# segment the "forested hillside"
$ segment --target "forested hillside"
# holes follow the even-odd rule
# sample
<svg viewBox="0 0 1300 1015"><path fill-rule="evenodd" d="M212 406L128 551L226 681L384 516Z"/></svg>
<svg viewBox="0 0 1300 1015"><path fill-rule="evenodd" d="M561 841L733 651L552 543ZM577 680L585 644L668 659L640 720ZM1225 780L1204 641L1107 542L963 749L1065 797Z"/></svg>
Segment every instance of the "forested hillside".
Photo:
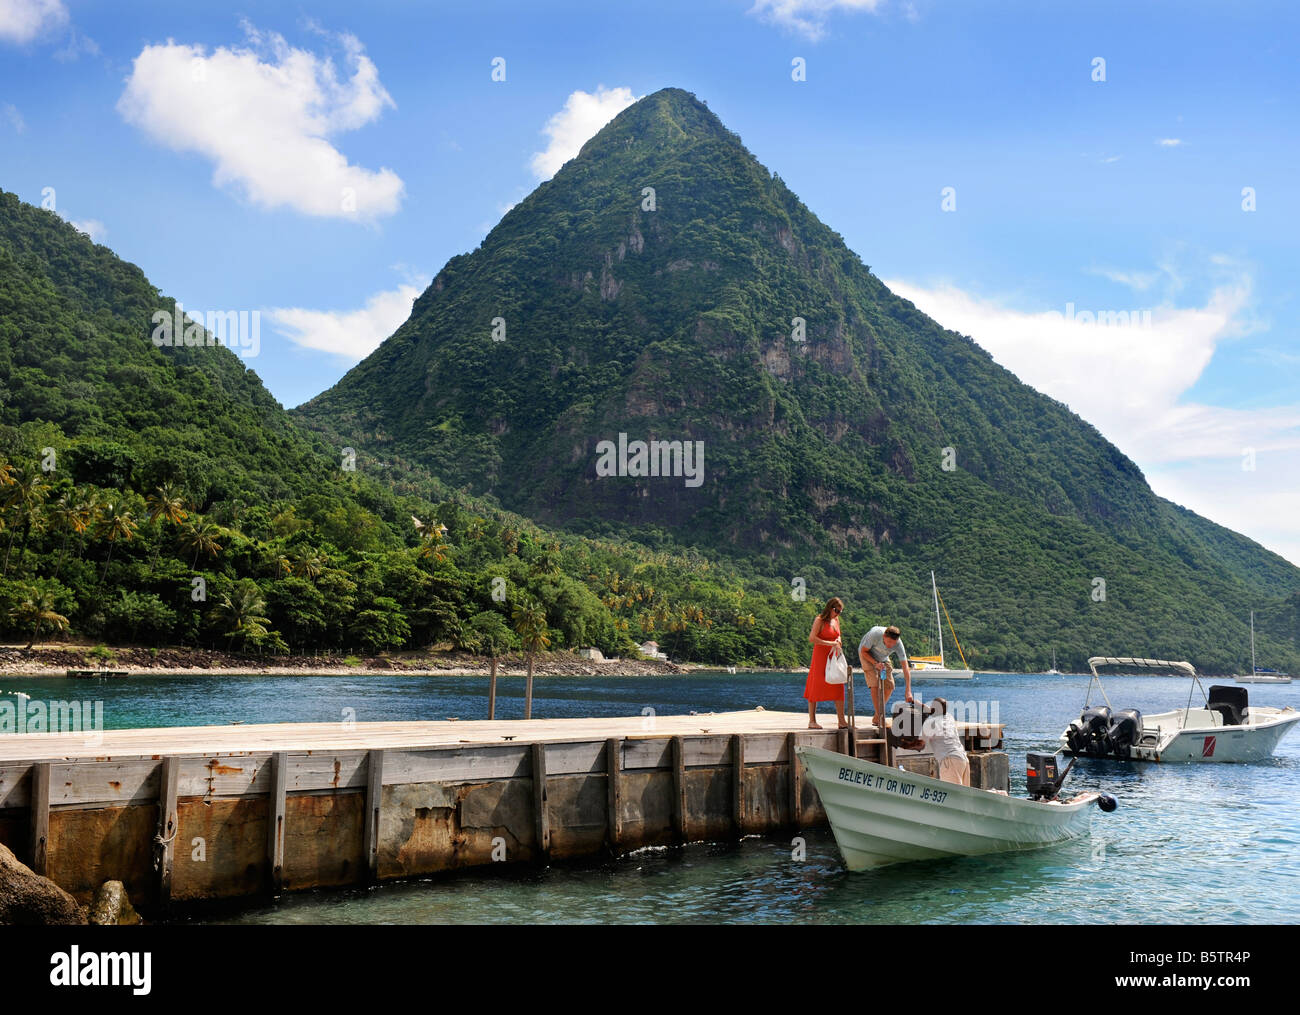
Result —
<svg viewBox="0 0 1300 1015"><path fill-rule="evenodd" d="M158 348L151 340L154 312L175 306L145 276L53 215L0 191L0 622L9 639L66 636L112 643L185 644L259 652L370 651L445 645L483 650L519 647L519 629L558 649L594 644L611 654L628 654L642 639L655 638L676 656L712 661L794 661L801 655L812 606L795 601L775 581L744 579L696 554L671 554L615 539L594 540L551 532L487 503L452 491L422 471L361 456L354 470L342 452L296 424L234 352L220 346Z"/></svg>
<svg viewBox="0 0 1300 1015"><path fill-rule="evenodd" d="M1019 382L970 339L947 331L896 295L693 95L666 88L625 109L551 179L510 210L477 250L447 262L394 335L332 388L294 412L332 442L353 445L377 462L399 455L445 481L540 522L581 533L697 550L784 583L816 575L813 594L842 593L860 615L925 624L929 569L935 569L976 667L1045 667L1053 650L1077 667L1090 652L1188 657L1221 672L1246 665L1248 611L1267 617L1269 658L1300 666L1295 618L1300 571L1261 546L1156 497L1132 460L1066 407ZM703 451L700 477L601 473L602 446L627 439L677 441Z"/></svg>

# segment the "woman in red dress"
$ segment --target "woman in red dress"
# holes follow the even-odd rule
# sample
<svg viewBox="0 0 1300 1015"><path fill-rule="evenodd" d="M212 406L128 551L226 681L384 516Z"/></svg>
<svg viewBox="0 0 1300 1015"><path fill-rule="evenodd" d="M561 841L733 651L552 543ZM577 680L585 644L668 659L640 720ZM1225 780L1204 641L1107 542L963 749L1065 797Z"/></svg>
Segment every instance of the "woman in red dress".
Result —
<svg viewBox="0 0 1300 1015"><path fill-rule="evenodd" d="M808 641L815 646L803 696L809 701L809 729L822 729L816 720L816 706L819 701L834 701L840 729L847 726L844 710L844 685L827 684L825 680L826 663L833 647L842 650L840 628L838 618L844 607L840 598L832 598L813 623Z"/></svg>

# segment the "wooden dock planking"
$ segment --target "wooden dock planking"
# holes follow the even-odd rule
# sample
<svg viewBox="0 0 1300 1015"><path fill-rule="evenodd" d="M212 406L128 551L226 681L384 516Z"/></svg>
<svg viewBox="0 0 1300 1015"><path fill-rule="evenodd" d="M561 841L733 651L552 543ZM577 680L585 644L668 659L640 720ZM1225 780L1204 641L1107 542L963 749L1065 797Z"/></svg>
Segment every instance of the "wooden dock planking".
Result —
<svg viewBox="0 0 1300 1015"><path fill-rule="evenodd" d="M198 756L339 751L412 750L434 747L495 745L512 742L523 748L534 742L603 743L612 738L626 739L625 752L645 751L647 755L670 750L670 737L686 737L684 765L717 764L730 759L730 736L771 734L771 743L783 742L789 733L807 731L806 714L774 711L749 710L732 712L679 716L657 715L648 720L643 716L512 720L292 723L122 729L93 733L30 733L0 736L0 766L8 762L139 759L159 759L165 755ZM701 735L718 735L700 746L709 756L693 754L690 744ZM958 724L960 733L972 738L980 727L973 724ZM349 779L364 786L364 765L357 766ZM650 758L625 757L626 767L650 767L641 763ZM994 724L996 742L1001 740L1002 727ZM592 770L604 769L599 761ZM823 729L834 734L833 725Z"/></svg>

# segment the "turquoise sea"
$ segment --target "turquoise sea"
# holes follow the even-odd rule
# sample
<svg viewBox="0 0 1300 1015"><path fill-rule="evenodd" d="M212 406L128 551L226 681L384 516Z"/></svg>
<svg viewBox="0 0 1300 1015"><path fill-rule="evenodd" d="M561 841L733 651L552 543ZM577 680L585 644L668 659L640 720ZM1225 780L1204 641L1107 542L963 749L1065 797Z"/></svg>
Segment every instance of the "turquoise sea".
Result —
<svg viewBox="0 0 1300 1015"><path fill-rule="evenodd" d="M851 876L843 868L828 830L805 831L806 857L797 859L789 836L643 851L615 860L424 879L374 888L291 895L220 918L223 923L903 923L1296 923L1300 918L1300 733L1284 737L1272 762L1250 765L1124 765L1113 762L1079 762L1069 780L1074 788L1103 788L1119 797L1115 814L1093 813L1092 837L1044 851L908 865ZM351 708L357 721L486 718L486 678L359 674L344 676L270 677L151 676L104 682L0 677L0 692L18 690L44 700L101 699L108 728L297 721L337 721ZM535 714L544 717L603 715L677 714L753 708L801 710L802 674L768 674L536 679ZM1012 758L1013 792L1023 786L1024 751L1050 747L1083 700L1088 677L982 674L968 684L916 684L923 695L996 704ZM1183 706L1190 690L1186 679L1114 676L1105 683L1113 706L1158 711ZM1252 702L1300 708L1300 685L1251 685ZM522 716L523 678L501 678L498 690L498 718ZM859 704L867 698L858 673Z"/></svg>

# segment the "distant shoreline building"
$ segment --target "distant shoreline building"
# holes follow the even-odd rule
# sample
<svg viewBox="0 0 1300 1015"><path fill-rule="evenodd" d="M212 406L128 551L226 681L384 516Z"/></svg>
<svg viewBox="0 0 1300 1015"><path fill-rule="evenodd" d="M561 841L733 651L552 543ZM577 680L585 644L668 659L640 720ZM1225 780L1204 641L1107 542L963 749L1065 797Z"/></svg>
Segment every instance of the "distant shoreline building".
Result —
<svg viewBox="0 0 1300 1015"><path fill-rule="evenodd" d="M657 642L653 641L648 641L639 645L639 650L643 656L652 659L667 661L668 657L666 653L661 652Z"/></svg>

